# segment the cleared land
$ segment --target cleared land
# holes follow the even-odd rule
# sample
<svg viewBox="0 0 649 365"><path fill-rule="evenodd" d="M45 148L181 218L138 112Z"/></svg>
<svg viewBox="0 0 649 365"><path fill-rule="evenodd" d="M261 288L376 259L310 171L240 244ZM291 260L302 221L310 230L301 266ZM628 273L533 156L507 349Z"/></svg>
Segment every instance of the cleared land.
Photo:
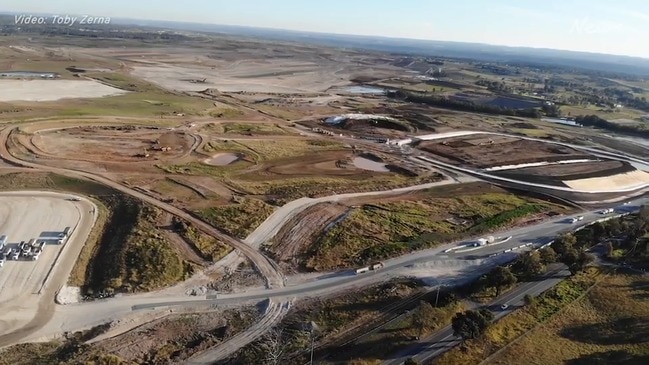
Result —
<svg viewBox="0 0 649 365"><path fill-rule="evenodd" d="M172 314L141 326L129 332L107 340L91 344L83 343L110 330L110 326L99 326L88 331L72 334L66 340L36 344L28 344L12 346L0 352L0 364L30 365L35 364L47 365L100 364L130 365L147 363L152 364L175 364L185 360L195 353L219 344L241 331L253 323L258 314L255 308L242 308L235 310L228 310L189 314Z"/></svg>
<svg viewBox="0 0 649 365"><path fill-rule="evenodd" d="M93 98L118 95L126 93L125 91L93 81L69 80L0 80L0 102L17 101L52 101L69 98Z"/></svg>
<svg viewBox="0 0 649 365"><path fill-rule="evenodd" d="M417 148L435 155L446 162L459 164L463 166L477 168L486 168L507 165L513 165L536 162L551 162L565 160L592 159L590 155L570 148L536 141L523 140L509 137L478 134L474 135L441 140L423 141L418 144Z"/></svg>
<svg viewBox="0 0 649 365"><path fill-rule="evenodd" d="M42 192L0 193L0 230L9 237L7 246L15 249L21 241L28 241L33 238L45 239L55 237L67 227L72 227L76 231L65 245L47 244L38 260L33 261L28 257L21 257L17 260L8 260L0 270L0 332L4 334L14 331L37 315L37 309L42 299L51 301L51 298L45 298L41 294L50 294L64 284L68 274L82 247L92 226L91 205L86 202L73 202L65 199L68 195Z"/></svg>

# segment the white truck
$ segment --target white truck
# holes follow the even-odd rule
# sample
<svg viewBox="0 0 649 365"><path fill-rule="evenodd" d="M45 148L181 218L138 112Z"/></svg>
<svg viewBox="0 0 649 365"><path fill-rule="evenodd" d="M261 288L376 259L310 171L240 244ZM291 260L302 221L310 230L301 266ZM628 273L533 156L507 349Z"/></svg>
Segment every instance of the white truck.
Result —
<svg viewBox="0 0 649 365"><path fill-rule="evenodd" d="M71 233L71 227L67 227L58 235L57 244L63 244L66 242L69 237Z"/></svg>
<svg viewBox="0 0 649 365"><path fill-rule="evenodd" d="M355 272L356 274L360 274L365 273L369 271L370 271L370 267L368 266L369 267L364 267L356 269Z"/></svg>
<svg viewBox="0 0 649 365"><path fill-rule="evenodd" d="M612 208L606 208L599 212L602 214L609 214L614 212L614 209Z"/></svg>

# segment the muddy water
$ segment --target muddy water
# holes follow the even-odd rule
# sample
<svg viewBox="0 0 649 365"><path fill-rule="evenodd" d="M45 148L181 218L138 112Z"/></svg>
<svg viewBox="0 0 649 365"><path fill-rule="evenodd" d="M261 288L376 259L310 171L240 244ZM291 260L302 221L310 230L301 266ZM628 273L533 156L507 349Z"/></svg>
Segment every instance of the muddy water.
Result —
<svg viewBox="0 0 649 365"><path fill-rule="evenodd" d="M242 157L238 154L232 153L221 153L212 156L212 157L205 160L204 159L204 163L215 166L223 166L228 165L240 159Z"/></svg>
<svg viewBox="0 0 649 365"><path fill-rule="evenodd" d="M377 162L363 157L354 157L353 162L354 166L361 169L374 171L379 172L389 172L389 170L384 163Z"/></svg>

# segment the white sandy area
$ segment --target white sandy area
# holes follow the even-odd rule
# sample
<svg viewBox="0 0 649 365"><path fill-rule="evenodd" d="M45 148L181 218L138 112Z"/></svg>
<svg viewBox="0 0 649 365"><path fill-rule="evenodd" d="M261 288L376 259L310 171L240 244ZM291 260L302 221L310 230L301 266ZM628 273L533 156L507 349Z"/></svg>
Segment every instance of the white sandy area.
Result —
<svg viewBox="0 0 649 365"><path fill-rule="evenodd" d="M128 92L105 85L98 82L87 80L0 80L0 101L53 101L68 98L92 98L123 94Z"/></svg>
<svg viewBox="0 0 649 365"><path fill-rule="evenodd" d="M569 180L563 181L568 187L579 190L586 191L593 191L610 190L640 187L649 183L649 173L640 170L636 170L628 173L602 177L574 180Z"/></svg>

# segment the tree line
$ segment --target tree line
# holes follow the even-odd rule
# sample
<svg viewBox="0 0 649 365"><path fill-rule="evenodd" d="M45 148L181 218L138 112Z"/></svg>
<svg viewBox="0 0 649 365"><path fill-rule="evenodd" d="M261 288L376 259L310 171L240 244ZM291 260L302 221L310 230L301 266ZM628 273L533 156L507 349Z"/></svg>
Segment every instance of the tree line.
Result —
<svg viewBox="0 0 649 365"><path fill-rule="evenodd" d="M541 118L542 113L538 108L517 109L481 104L466 100L453 99L443 96L436 96L413 93L402 90L388 91L386 96L409 102L417 103L437 107L463 111L489 114L513 116L531 118Z"/></svg>

